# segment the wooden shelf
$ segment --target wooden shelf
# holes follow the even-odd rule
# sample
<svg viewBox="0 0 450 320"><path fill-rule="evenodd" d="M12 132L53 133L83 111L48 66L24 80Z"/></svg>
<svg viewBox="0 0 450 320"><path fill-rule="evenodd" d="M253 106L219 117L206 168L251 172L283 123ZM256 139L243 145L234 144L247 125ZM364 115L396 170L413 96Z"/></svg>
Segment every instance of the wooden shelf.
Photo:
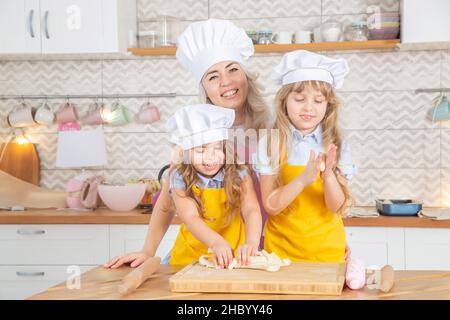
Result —
<svg viewBox="0 0 450 320"><path fill-rule="evenodd" d="M390 40L380 40L358 41L327 42L300 44L279 44L259 45L255 45L255 53L264 53L287 52L301 49L311 51L329 51L352 50L383 49L393 49L400 43L400 39L394 39ZM130 48L127 50L135 55L142 56L176 55L176 47L160 47L158 48Z"/></svg>

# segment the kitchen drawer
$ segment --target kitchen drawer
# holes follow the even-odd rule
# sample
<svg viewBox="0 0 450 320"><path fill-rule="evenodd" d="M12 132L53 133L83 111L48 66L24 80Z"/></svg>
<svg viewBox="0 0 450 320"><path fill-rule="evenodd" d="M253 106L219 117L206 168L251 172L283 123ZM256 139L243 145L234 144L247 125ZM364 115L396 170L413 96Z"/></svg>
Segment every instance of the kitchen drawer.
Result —
<svg viewBox="0 0 450 320"><path fill-rule="evenodd" d="M450 270L450 230L446 229L434 229L412 228L407 228L405 231L405 238L406 268L410 270Z"/></svg>
<svg viewBox="0 0 450 320"><path fill-rule="evenodd" d="M46 290L48 288L67 280L68 277L74 273L68 273L67 266L43 266L36 265L22 266L0 266L0 300L24 299L30 296ZM80 266L81 274L97 266Z"/></svg>
<svg viewBox="0 0 450 320"><path fill-rule="evenodd" d="M404 259L404 228L366 227L345 227L347 242L351 249L351 256L362 260L367 265L377 265L382 266L386 264L393 265L394 269L401 270L405 268Z"/></svg>
<svg viewBox="0 0 450 320"><path fill-rule="evenodd" d="M148 225L110 225L110 258L127 253L141 251L143 247L147 233ZM163 258L169 253L172 248L179 231L180 225L170 225L155 254Z"/></svg>
<svg viewBox="0 0 450 320"><path fill-rule="evenodd" d="M68 265L72 264L89 265L101 264L109 258L109 225L0 225L0 265Z"/></svg>

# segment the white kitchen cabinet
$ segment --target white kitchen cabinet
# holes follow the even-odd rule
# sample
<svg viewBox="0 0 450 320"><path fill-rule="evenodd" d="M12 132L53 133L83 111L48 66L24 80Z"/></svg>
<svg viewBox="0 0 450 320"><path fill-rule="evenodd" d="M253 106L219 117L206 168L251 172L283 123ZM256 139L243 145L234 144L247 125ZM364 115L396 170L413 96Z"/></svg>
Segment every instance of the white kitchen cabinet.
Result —
<svg viewBox="0 0 450 320"><path fill-rule="evenodd" d="M71 264L88 265L103 264L109 257L109 236L108 225L0 225L0 265L64 265Z"/></svg>
<svg viewBox="0 0 450 320"><path fill-rule="evenodd" d="M402 228L367 227L346 227L347 244L351 247L351 256L360 259L365 262L366 265L375 265L382 266L386 264L393 265L394 269L401 270L405 269L404 258L404 229Z"/></svg>
<svg viewBox="0 0 450 320"><path fill-rule="evenodd" d="M450 1L446 0L429 0L425 1L411 0L402 0L401 5L401 43L447 42L450 41Z"/></svg>
<svg viewBox="0 0 450 320"><path fill-rule="evenodd" d="M405 228L405 258L406 268L409 270L450 270L450 230L446 229L435 229L413 228Z"/></svg>
<svg viewBox="0 0 450 320"><path fill-rule="evenodd" d="M39 8L39 0L17 0L13 1L9 0L0 0L0 53L41 53L40 13Z"/></svg>
<svg viewBox="0 0 450 320"><path fill-rule="evenodd" d="M110 258L126 253L140 251L142 250L147 233L148 225L110 225ZM171 225L166 233L159 246L156 255L163 259L171 250L179 231L180 225Z"/></svg>
<svg viewBox="0 0 450 320"><path fill-rule="evenodd" d="M0 0L0 14L2 30L0 30L0 53L36 53L51 54L80 53L125 52L127 47L134 45L136 32L136 0L24 0L18 1Z"/></svg>
<svg viewBox="0 0 450 320"><path fill-rule="evenodd" d="M66 266L55 266L39 265L27 266L17 265L15 266L0 266L0 300L9 299L7 300L25 299L46 289L67 280L67 279L75 274ZM83 273L97 266L79 266L79 271ZM81 286L83 285L81 281Z"/></svg>

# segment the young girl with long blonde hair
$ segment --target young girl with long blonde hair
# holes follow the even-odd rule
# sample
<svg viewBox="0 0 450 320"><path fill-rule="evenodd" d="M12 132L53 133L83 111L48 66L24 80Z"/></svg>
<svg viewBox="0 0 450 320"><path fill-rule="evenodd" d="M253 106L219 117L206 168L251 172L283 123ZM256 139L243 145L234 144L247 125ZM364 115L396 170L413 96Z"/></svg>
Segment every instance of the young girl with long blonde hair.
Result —
<svg viewBox="0 0 450 320"><path fill-rule="evenodd" d="M241 264L248 264L249 257L257 253L261 232L261 215L248 166L238 165L233 143L228 140L228 129L232 126L235 114L232 109L205 104L188 106L178 110L168 121L167 127L172 136L171 140L183 149L182 162L173 169L170 175L170 188L175 206L179 216L183 223L170 255L170 264L187 264L199 259L200 256L211 251L216 264L221 267L227 267L235 256Z"/></svg>
<svg viewBox="0 0 450 320"><path fill-rule="evenodd" d="M265 228L264 250L274 252L282 258L288 258L294 261L339 262L344 261L346 246L344 227L341 216L350 199L347 183L354 171L347 144L343 140L337 124L339 104L334 88L340 88L348 71L347 61L340 59L333 59L307 51L294 51L285 55L280 63L274 70L273 77L281 86L275 98L276 120L273 133L260 140L255 168L259 172L264 207L269 215Z"/></svg>

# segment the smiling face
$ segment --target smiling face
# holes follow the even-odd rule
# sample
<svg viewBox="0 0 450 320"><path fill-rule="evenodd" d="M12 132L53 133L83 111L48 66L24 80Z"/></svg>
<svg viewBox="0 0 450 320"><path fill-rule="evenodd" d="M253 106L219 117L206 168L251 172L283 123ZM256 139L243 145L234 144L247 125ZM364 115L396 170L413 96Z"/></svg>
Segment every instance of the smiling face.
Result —
<svg viewBox="0 0 450 320"><path fill-rule="evenodd" d="M248 93L248 81L245 73L239 63L231 61L223 61L212 66L206 71L201 82L207 96L210 100L212 104L229 108L234 109L237 113L242 111L246 101Z"/></svg>
<svg viewBox="0 0 450 320"><path fill-rule="evenodd" d="M218 141L197 147L190 150L190 159L191 163L196 171L199 172L205 176L212 177L222 168L225 162L224 143L223 141Z"/></svg>
<svg viewBox="0 0 450 320"><path fill-rule="evenodd" d="M328 101L321 91L315 89L309 85L304 88L301 92L292 91L287 97L286 102L286 108L288 117L291 123L304 135L313 132L320 123L324 119L327 108Z"/></svg>

